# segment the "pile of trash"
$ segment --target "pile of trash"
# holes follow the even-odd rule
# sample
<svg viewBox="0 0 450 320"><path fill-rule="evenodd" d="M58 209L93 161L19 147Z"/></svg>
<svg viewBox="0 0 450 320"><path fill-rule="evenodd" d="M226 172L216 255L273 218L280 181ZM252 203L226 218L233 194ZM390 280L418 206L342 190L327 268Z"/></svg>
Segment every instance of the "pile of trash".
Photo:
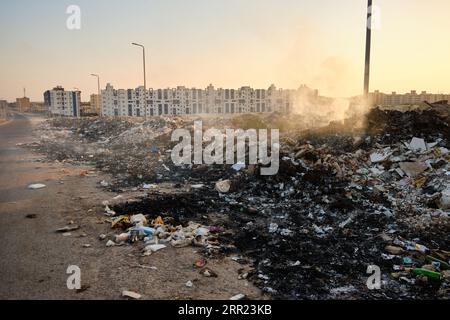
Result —
<svg viewBox="0 0 450 320"><path fill-rule="evenodd" d="M167 152L170 148L171 142L171 132L178 127L192 126L192 121L176 117L159 117L143 121L138 119L84 118L79 119L67 118L54 118L43 123L37 130L38 141L27 145L32 149L44 154L50 159L54 161L78 163L92 165L105 172L112 174L114 179L105 186L114 191L120 191L125 188L132 188L159 181L170 180L173 174L173 165Z"/></svg>
<svg viewBox="0 0 450 320"><path fill-rule="evenodd" d="M106 244L108 247L139 243L143 243L143 255L147 256L170 246L176 248L181 248L191 246L201 248L203 253L208 256L219 254L222 247L219 241L219 237L223 230L222 228L213 226L207 226L191 221L184 223L177 223L173 217L169 216L164 217L158 216L154 219L150 219L151 215L145 215L141 213L132 215L128 214L117 215L115 211L111 209L107 203L105 203L105 215L111 218L111 228L118 232L112 240L108 240ZM106 239L106 236L101 236L102 240Z"/></svg>
<svg viewBox="0 0 450 320"><path fill-rule="evenodd" d="M257 272L252 279L266 291L276 297L292 299L349 298L389 298L398 299L447 298L450 284L446 267L450 258L448 250L450 223L448 200L450 183L449 146L445 131L448 125L441 128L428 125L422 134L420 126L404 124L412 130L390 131L390 124L399 121L396 117L405 117L403 113L385 111L389 123L379 121L377 133L373 135L366 132L349 135L344 133L318 136L291 135L285 138L280 173L274 177L264 178L244 174L235 177L239 191L220 195L226 204L222 212L230 214L234 223L238 223L236 245L245 254L254 258ZM369 291L366 285L368 265L378 265L384 274L382 290ZM388 252L397 243L403 244L405 256L394 256ZM404 268L399 263L402 258L412 262ZM407 251L420 249L413 259ZM427 259L433 259L435 266L425 264ZM398 276L398 271L409 272L407 277L402 273ZM428 139L417 138L413 133ZM431 251L432 256L422 256ZM394 250L397 255L404 252Z"/></svg>
<svg viewBox="0 0 450 320"><path fill-rule="evenodd" d="M363 119L350 119L321 128L296 127L288 120L280 137L280 171L274 176L259 176L260 165L205 165L174 167L170 160L170 129L183 127L192 130L193 121L179 118L154 120L116 127L114 134L98 135L93 143L86 138L83 152L74 151L88 131L79 131L78 124L68 127L63 139L38 143L33 146L51 156L63 151L65 160L79 161L80 157L113 174L115 181L105 182L104 186L116 188L141 186L148 190L148 197L107 211L115 228L119 230L109 244L140 243L147 254L169 246L200 245L209 255L232 254L253 261L253 267L245 276L274 298L297 299L444 299L449 297L450 229L450 118L443 107L438 112L432 108L404 112L375 108ZM284 116L251 115L230 120L216 119L222 126L275 126ZM182 194L158 194L158 183L165 180L191 185L190 191ZM368 266L379 266L382 274L381 290L369 290L366 284ZM99 124L92 120L83 120L94 133ZM48 123L42 134L57 130ZM355 122L366 124L355 128ZM220 221L211 220L219 215Z"/></svg>

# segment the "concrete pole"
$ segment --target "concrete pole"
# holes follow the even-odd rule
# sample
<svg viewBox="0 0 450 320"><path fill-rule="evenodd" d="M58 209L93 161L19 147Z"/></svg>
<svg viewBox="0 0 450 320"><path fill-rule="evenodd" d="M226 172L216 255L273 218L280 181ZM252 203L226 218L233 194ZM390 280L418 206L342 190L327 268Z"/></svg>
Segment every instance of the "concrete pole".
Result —
<svg viewBox="0 0 450 320"><path fill-rule="evenodd" d="M364 86L364 99L368 99L369 94L370 76L370 70L371 48L371 43L372 13L372 0L368 0L367 18L366 37L365 63Z"/></svg>
<svg viewBox="0 0 450 320"><path fill-rule="evenodd" d="M143 64L144 82L144 119L147 119L147 106L148 108L147 100L147 96L146 73L146 62L145 47L142 45L137 43L133 43L131 44L142 48L143 52Z"/></svg>

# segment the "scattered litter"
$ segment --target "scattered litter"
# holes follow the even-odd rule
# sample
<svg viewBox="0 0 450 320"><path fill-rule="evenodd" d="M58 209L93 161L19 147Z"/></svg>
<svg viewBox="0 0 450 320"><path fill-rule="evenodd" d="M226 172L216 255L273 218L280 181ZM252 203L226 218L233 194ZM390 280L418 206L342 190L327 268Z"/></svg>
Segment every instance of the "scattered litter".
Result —
<svg viewBox="0 0 450 320"><path fill-rule="evenodd" d="M216 273L210 269L208 268L203 268L199 273L205 277L209 277L214 278L218 277L217 273Z"/></svg>
<svg viewBox="0 0 450 320"><path fill-rule="evenodd" d="M42 184L32 184L28 186L28 189L36 190L44 188L46 188L46 185Z"/></svg>
<svg viewBox="0 0 450 320"><path fill-rule="evenodd" d="M427 146L426 142L422 139L418 138L413 138L409 145L409 149L415 152L426 152L427 150Z"/></svg>
<svg viewBox="0 0 450 320"><path fill-rule="evenodd" d="M238 294L230 298L230 300L235 301L243 300L247 297L246 296L245 294Z"/></svg>
<svg viewBox="0 0 450 320"><path fill-rule="evenodd" d="M104 180L100 182L100 185L103 187L108 187L109 185L110 184L106 181Z"/></svg>
<svg viewBox="0 0 450 320"><path fill-rule="evenodd" d="M156 252L161 250L167 247L166 245L160 244L153 244L155 245L150 245L146 246L144 250L148 252Z"/></svg>
<svg viewBox="0 0 450 320"><path fill-rule="evenodd" d="M203 258L201 258L197 260L194 264L195 267L198 268L204 268L206 266L207 262L207 260Z"/></svg>
<svg viewBox="0 0 450 320"><path fill-rule="evenodd" d="M79 229L81 228L77 225L69 225L67 226L66 226L62 228L57 229L56 232L63 233L74 231L78 230Z"/></svg>
<svg viewBox="0 0 450 320"><path fill-rule="evenodd" d="M237 163L233 165L232 168L236 171L240 171L246 167L246 164L244 163Z"/></svg>
<svg viewBox="0 0 450 320"><path fill-rule="evenodd" d="M122 293L122 297L124 297L133 299L137 300L141 299L142 295L132 291L123 291Z"/></svg>
<svg viewBox="0 0 450 320"><path fill-rule="evenodd" d="M107 244L106 242L106 247L111 247L116 245L115 242L111 241L113 240L108 240Z"/></svg>
<svg viewBox="0 0 450 320"><path fill-rule="evenodd" d="M218 192L223 193L228 193L230 191L231 187L231 181L229 180L223 180L225 181L221 181L217 182L215 187Z"/></svg>

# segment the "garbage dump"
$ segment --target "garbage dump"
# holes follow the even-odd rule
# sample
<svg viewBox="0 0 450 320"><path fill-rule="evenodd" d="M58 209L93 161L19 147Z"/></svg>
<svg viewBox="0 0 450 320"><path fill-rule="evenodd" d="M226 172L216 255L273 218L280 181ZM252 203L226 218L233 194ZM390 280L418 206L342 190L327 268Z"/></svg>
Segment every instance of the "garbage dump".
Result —
<svg viewBox="0 0 450 320"><path fill-rule="evenodd" d="M124 192L131 188L146 190L147 196L141 199L105 208L116 236L107 243L113 246L123 243L138 244L143 254L152 255L167 248L191 245L200 247L205 256L218 259L231 255L238 261L251 261L252 267L242 273L273 298L298 299L448 299L450 286L449 268L450 258L449 216L450 200L450 134L448 109L430 107L406 112L374 108L364 117L363 126L354 126L362 119L352 119L318 128L310 128L298 117L287 118L281 115L237 116L232 120L217 119L204 121L210 126L225 127L282 127L279 174L272 176L260 176L261 165L196 165L181 167L174 166L170 158L170 132L176 128L193 128L193 118L158 118L134 124L130 120L54 119L40 127L42 140L29 145L54 160L89 163L112 175L112 181L104 186L110 190ZM366 285L368 265L381 268L381 290L370 290ZM158 183L172 181L177 189L186 185L192 186L187 192L163 194L158 193Z"/></svg>

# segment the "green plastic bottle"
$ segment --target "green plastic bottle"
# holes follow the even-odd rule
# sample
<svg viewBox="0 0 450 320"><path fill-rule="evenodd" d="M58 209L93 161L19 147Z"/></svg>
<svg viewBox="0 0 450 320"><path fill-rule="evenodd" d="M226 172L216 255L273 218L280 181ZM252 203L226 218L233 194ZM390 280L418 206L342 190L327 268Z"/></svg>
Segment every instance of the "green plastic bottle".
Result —
<svg viewBox="0 0 450 320"><path fill-rule="evenodd" d="M442 277L440 273L436 272L421 268L418 268L413 270L413 273L417 275L425 276L430 279L437 280L441 280L441 276Z"/></svg>

